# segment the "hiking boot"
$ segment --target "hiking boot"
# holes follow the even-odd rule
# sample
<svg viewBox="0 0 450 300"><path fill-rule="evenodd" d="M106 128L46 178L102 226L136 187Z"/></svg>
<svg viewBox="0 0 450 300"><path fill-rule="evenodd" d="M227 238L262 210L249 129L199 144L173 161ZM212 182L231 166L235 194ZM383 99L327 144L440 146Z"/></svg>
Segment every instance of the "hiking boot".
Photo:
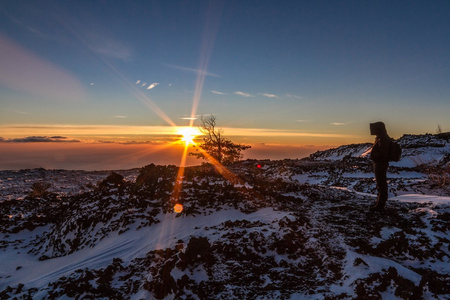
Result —
<svg viewBox="0 0 450 300"><path fill-rule="evenodd" d="M372 205L374 206L371 206L369 210L372 211L382 211L384 210L384 206L376 205Z"/></svg>

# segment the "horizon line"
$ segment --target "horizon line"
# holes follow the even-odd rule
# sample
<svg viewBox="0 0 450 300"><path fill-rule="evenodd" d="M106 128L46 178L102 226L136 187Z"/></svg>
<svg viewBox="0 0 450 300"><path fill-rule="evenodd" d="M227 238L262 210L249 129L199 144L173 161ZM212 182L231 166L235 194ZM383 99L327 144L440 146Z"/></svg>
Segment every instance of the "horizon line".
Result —
<svg viewBox="0 0 450 300"><path fill-rule="evenodd" d="M143 135L147 136L160 135L180 135L177 131L179 128L192 127L188 125L173 126L167 125L107 125L103 124L99 125L93 124L86 125L80 124L6 124L0 126L0 131L8 130L8 134L2 134L0 137L7 138L19 138L24 136L45 135L74 135L78 136L87 134L90 135L109 135L113 136L120 135L124 135L136 136ZM325 132L306 132L302 130L288 129L258 128L228 127L221 127L220 129L227 133L228 136L243 137L241 136L258 137L264 136L271 137L303 137L326 138L359 138L356 135Z"/></svg>

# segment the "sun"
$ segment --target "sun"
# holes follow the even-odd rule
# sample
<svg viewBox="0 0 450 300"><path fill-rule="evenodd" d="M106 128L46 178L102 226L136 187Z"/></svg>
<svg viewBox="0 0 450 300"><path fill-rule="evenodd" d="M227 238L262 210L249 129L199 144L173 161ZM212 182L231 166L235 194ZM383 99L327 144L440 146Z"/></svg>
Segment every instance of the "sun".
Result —
<svg viewBox="0 0 450 300"><path fill-rule="evenodd" d="M185 142L187 144L185 145L194 144L195 146L195 142L194 139L201 134L198 129L193 127L188 126L186 127L182 127L178 128L178 134L181 135L181 140Z"/></svg>

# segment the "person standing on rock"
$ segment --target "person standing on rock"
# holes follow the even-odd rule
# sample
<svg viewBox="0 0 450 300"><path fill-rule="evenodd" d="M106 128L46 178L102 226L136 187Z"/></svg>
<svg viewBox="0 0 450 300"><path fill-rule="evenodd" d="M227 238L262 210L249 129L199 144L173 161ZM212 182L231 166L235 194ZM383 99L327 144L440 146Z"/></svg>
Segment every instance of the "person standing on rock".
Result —
<svg viewBox="0 0 450 300"><path fill-rule="evenodd" d="M375 205L370 208L373 210L383 210L386 204L388 196L387 172L389 164L389 154L391 142L391 139L388 135L385 126L384 122L376 122L374 123L370 123L370 134L376 136L374 144L372 148L370 157L373 162L374 173L376 182L377 192L378 190L377 199Z"/></svg>

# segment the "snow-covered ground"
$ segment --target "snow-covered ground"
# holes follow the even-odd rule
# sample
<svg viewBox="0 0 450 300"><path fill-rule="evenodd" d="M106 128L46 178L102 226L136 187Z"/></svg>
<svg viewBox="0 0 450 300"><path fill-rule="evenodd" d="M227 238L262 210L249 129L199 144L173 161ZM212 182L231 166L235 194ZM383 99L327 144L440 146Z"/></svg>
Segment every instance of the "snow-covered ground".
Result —
<svg viewBox="0 0 450 300"><path fill-rule="evenodd" d="M28 287L33 287L37 288L45 286L63 276L68 276L78 269L89 268L101 268L112 262L114 258L119 257L127 264L131 263L135 258L144 257L150 250L171 248L175 246L179 240L188 240L190 236L207 236L211 242L220 237L211 236L207 229L221 224L227 221L233 222L243 220L251 222L263 220L270 223L280 220L285 217L289 217L289 213L276 211L271 208L266 208L248 215L235 209L222 210L210 215L200 218L192 216L180 217L175 213L162 214L157 217L162 221L152 226L136 230L137 226L119 236L116 232L110 235L92 248L86 248L65 256L43 261L37 260L36 256L28 253L24 250L10 251L0 251L0 259L2 266L0 275L2 287L13 286L26 282ZM29 240L43 232L44 228L40 228L31 232L27 231L14 235L3 236L3 241Z"/></svg>
<svg viewBox="0 0 450 300"><path fill-rule="evenodd" d="M0 201L15 199L23 199L31 192L33 183L38 182L47 182L51 184L48 192L54 192L61 196L71 195L90 190L94 187L110 173L110 171L94 171L60 170L30 169L25 170L0 171ZM128 181L134 181L138 173L138 169L131 170L120 170L115 172L123 175Z"/></svg>
<svg viewBox="0 0 450 300"><path fill-rule="evenodd" d="M178 199L185 209L180 213L174 213L173 183L177 173L176 167L148 166L140 170L119 171L115 173L51 170L0 171L0 294L0 298L67 299L71 298L176 299L336 299L449 299L450 251L449 231L450 199L448 186L437 186L425 169L410 165L412 155L420 154L423 149L417 146L434 140L428 136L414 139L406 135L403 145L410 145L402 161L391 166L389 173L390 197L386 211L382 213L372 212L368 209L375 199L376 189L370 164L365 159L368 145L353 145L312 155L310 160L244 162L229 169L240 181L231 183L210 169L197 167L187 169ZM50 182L51 186L46 194L30 196L34 182ZM433 162L444 166L448 152L434 151ZM433 141L435 148L448 149L447 145Z"/></svg>

